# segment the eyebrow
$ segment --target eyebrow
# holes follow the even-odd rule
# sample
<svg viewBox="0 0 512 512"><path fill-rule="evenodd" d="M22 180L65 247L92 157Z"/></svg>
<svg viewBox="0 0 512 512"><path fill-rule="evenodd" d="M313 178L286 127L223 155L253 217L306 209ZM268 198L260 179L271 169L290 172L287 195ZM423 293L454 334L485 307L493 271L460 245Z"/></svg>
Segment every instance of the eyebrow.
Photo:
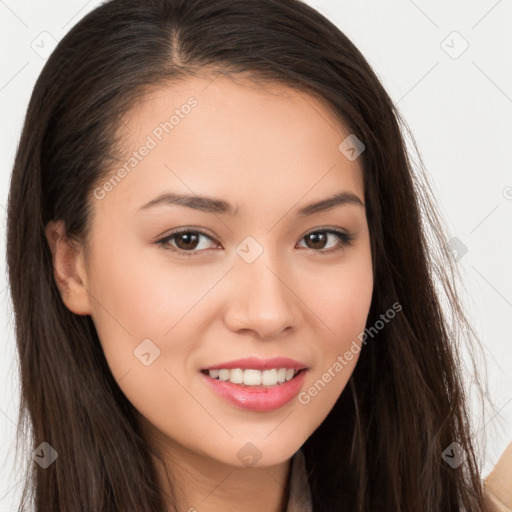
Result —
<svg viewBox="0 0 512 512"><path fill-rule="evenodd" d="M157 206L182 206L210 213L222 214L234 216L238 213L239 209L238 204L236 207L225 200L206 196L196 196L169 192L159 196L140 207L139 211L148 209ZM341 191L332 196L317 202L311 203L303 207L296 212L298 216L303 217L332 209L338 206L347 205L356 205L364 208L364 204L358 196L350 192L345 191Z"/></svg>

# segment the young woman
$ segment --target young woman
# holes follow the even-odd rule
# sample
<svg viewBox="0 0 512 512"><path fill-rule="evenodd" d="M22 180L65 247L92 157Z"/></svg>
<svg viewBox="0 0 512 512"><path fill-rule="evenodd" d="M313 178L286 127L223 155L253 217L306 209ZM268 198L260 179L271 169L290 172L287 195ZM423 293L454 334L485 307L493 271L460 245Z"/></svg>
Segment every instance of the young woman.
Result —
<svg viewBox="0 0 512 512"><path fill-rule="evenodd" d="M63 38L46 64L34 88L13 169L8 208L7 258L22 382L21 424L31 431L32 460L23 500L37 511L312 511L477 512L491 510L486 504L476 452L470 434L457 342L459 337L475 338L457 299L452 262L426 181L410 164L396 108L362 55L340 30L312 8L296 0L110 0L92 11Z"/></svg>

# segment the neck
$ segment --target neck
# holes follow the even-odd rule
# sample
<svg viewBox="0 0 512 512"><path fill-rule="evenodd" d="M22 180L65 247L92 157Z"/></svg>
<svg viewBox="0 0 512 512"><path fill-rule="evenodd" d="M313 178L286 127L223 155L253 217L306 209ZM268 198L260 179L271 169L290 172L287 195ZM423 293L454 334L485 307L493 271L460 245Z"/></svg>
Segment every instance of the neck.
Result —
<svg viewBox="0 0 512 512"><path fill-rule="evenodd" d="M157 450L163 459L153 458L159 481L169 511L200 512L259 512L263 510L270 512L286 512L289 497L289 484L291 472L291 458L277 465L265 467L243 467L233 466L192 451L176 443L169 444L168 439L165 448Z"/></svg>

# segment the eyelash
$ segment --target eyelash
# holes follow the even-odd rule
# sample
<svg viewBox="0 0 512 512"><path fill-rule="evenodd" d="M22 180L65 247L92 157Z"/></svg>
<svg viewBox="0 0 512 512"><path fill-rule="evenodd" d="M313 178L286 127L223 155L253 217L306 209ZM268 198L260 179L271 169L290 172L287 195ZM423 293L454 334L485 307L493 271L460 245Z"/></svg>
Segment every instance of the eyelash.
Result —
<svg viewBox="0 0 512 512"><path fill-rule="evenodd" d="M192 233L201 235L212 241L216 241L212 237L202 230L196 229L180 229L160 239L155 242L157 245L165 250L170 250L174 252L179 253L185 256L195 256L205 251L213 250L215 249L185 251L174 247L169 248L168 243L169 241L179 235ZM327 233L336 236L340 242L336 247L325 250L320 250L305 248L311 251L323 255L334 253L339 251L352 244L355 239L353 235L342 231L331 229L319 229L308 233L301 238L301 240L312 234L321 233Z"/></svg>

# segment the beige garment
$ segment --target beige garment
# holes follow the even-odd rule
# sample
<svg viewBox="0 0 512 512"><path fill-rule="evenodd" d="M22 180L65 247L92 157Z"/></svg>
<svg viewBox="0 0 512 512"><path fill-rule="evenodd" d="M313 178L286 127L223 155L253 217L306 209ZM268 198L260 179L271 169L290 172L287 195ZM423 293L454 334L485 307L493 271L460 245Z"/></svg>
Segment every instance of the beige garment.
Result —
<svg viewBox="0 0 512 512"><path fill-rule="evenodd" d="M512 512L512 443L510 443L487 478L484 481L485 494L488 501L489 506L493 512ZM303 453L300 449L292 458L292 467L290 479L290 496L286 512L313 512L310 491L306 475L305 460Z"/></svg>

